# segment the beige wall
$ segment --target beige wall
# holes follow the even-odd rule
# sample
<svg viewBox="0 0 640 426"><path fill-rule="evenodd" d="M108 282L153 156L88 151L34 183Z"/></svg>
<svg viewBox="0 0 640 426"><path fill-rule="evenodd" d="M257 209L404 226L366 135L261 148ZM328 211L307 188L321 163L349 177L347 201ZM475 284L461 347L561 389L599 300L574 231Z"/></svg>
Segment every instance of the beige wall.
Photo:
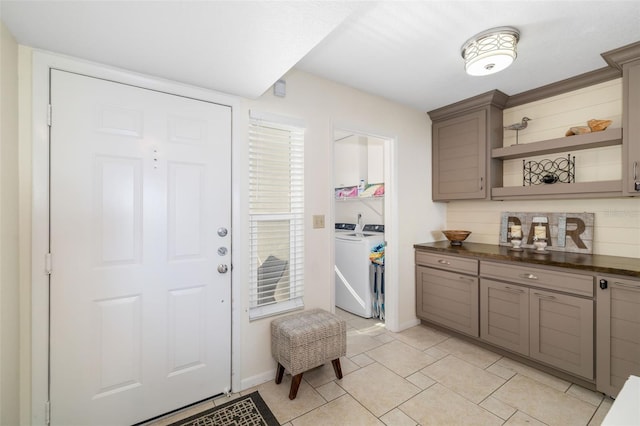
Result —
<svg viewBox="0 0 640 426"><path fill-rule="evenodd" d="M255 101L245 100L240 116L245 120L250 109L303 119L308 127L305 136L305 179L306 197L305 206L307 221L305 241L305 306L331 309L331 288L334 273L331 255L333 248L333 233L329 226L324 229L311 229L311 215L324 214L328 225L333 211L333 129L347 127L361 132L394 139L392 160L394 173L391 184L387 183L387 191L395 191L397 203L391 208L392 213L385 211L385 222L389 230L395 229L398 239L396 246L387 248L387 267L396 269L398 281L387 285L397 285L398 295L394 325L399 329L415 324L415 301L413 243L433 241L430 229L442 229L445 205L431 203L431 174L430 121L425 113L314 76L294 69L282 78L286 79L287 94L285 98L274 97L271 90ZM269 318L249 323L243 313L242 334L242 373L244 386L270 379L275 366L270 354ZM246 282L245 269L233 276L236 282ZM242 310L246 310L247 295L245 291ZM247 129L243 122L239 127Z"/></svg>
<svg viewBox="0 0 640 426"><path fill-rule="evenodd" d="M233 380L244 388L273 378L275 365L270 353L269 319L248 322L248 234L246 230L248 215L246 195L248 186L247 167L248 116L250 109L302 119L306 122L305 148L306 232L305 275L305 306L332 309L333 259L333 233L330 225L333 212L333 136L334 126L356 130L393 139L391 157L394 173L388 188L395 188L395 196L389 198L394 213L386 217L388 227L397 237L395 246L388 248L387 259L393 259L391 269L395 269L397 294L394 305L388 309L395 312L390 322L396 330L416 324L413 255L413 244L433 240L430 229L441 228L445 220L445 206L432 203L430 191L430 121L425 113L295 70L283 77L287 83L287 97L275 98L270 90L257 100L241 99L236 118L238 134L234 136L233 159L233 209L241 218L240 225L234 223L234 234L245 232L237 244L234 239L234 285L243 287L241 300L234 302L234 310L239 311L240 365L233 366L238 375ZM20 250L24 257L21 263L21 297L23 304L21 336L23 358L21 374L21 403L23 419L30 419L31 372L30 359L31 280L30 275L31 229L31 114L31 48L20 45L20 127L21 131L20 188L21 219L20 228ZM310 216L324 213L327 225L324 229L312 229Z"/></svg>
<svg viewBox="0 0 640 426"><path fill-rule="evenodd" d="M18 224L18 45L4 24L0 20L0 203L0 425L19 425L19 307Z"/></svg>
<svg viewBox="0 0 640 426"><path fill-rule="evenodd" d="M482 202L450 202L447 209L447 226L452 229L466 229L473 232L467 241L496 244L498 240L501 212L509 211L564 212L595 212L594 254L599 254L640 258L640 198L616 198L607 199ZM532 119L526 129L520 132L519 144L563 137L569 127L586 125L586 121L593 118L612 120L611 128L620 128L622 112L622 91L621 78L576 91L504 110L504 125L520 121L524 115ZM621 150L619 146L572 152L576 157L576 182L621 179ZM505 186L522 186L522 160L505 161ZM515 132L505 131L505 147L515 143ZM552 158L561 157L556 153Z"/></svg>

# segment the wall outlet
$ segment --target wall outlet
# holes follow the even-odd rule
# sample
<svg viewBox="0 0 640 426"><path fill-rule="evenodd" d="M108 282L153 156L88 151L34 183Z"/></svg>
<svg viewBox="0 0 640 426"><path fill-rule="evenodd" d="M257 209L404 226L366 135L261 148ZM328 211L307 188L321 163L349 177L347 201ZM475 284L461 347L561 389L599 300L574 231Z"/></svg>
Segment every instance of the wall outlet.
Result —
<svg viewBox="0 0 640 426"><path fill-rule="evenodd" d="M324 228L325 226L325 216L323 215L313 215L313 228L316 229Z"/></svg>

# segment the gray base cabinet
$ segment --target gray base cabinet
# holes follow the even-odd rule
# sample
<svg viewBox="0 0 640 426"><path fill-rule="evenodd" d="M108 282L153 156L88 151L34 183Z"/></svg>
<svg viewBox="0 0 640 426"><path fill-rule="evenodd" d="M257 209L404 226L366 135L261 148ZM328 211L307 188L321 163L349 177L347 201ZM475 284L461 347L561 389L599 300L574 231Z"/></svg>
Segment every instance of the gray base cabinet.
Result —
<svg viewBox="0 0 640 426"><path fill-rule="evenodd" d="M529 318L529 292L528 288L487 279L482 279L480 283L480 337L485 341L526 356L529 356L529 331L530 327Z"/></svg>
<svg viewBox="0 0 640 426"><path fill-rule="evenodd" d="M417 279L419 283L417 287L417 317L425 319L440 324L465 334L478 337L478 279L463 274L448 272L426 267L417 266Z"/></svg>
<svg viewBox="0 0 640 426"><path fill-rule="evenodd" d="M436 323L473 337L478 337L478 294L477 261L447 256L440 256L421 253L416 253L416 314L419 318ZM434 265L435 267L423 265Z"/></svg>
<svg viewBox="0 0 640 426"><path fill-rule="evenodd" d="M417 317L471 337L480 345L494 347L498 353L510 354L524 362L586 387L616 397L630 375L640 376L640 268L637 259L599 255L581 256L551 252L543 255L531 252L514 252L506 248L477 243L467 243L462 247L452 247L446 242L415 244Z"/></svg>
<svg viewBox="0 0 640 426"><path fill-rule="evenodd" d="M531 325L530 354L531 358L544 362L553 366L588 379L594 379L594 305L592 300L568 295L553 293L536 289L530 289L530 317Z"/></svg>
<svg viewBox="0 0 640 426"><path fill-rule="evenodd" d="M640 281L602 276L597 278L599 286L597 293L597 316L598 320L597 333L597 368L596 385L598 390L614 397L618 394L629 375L640 376Z"/></svg>
<svg viewBox="0 0 640 426"><path fill-rule="evenodd" d="M563 294L482 278L480 284L480 338L488 342L590 380L594 378L594 330L593 301L590 299ZM527 274L531 274L532 269L528 268ZM500 268L496 264L491 268Z"/></svg>

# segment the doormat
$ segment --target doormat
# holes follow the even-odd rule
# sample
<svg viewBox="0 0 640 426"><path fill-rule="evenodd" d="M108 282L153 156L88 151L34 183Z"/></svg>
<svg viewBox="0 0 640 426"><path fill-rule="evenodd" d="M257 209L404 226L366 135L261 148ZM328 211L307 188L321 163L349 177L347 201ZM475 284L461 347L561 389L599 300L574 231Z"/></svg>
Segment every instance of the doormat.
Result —
<svg viewBox="0 0 640 426"><path fill-rule="evenodd" d="M169 426L277 426L281 426L277 420L257 391L248 395L243 396L216 407L209 409L187 418L170 424Z"/></svg>

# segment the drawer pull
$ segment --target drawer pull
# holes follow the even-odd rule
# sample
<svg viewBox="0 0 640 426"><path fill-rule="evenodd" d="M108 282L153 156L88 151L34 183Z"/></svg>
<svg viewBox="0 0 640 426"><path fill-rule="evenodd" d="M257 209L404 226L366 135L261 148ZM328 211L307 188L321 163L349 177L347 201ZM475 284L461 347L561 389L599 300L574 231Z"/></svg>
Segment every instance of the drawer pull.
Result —
<svg viewBox="0 0 640 426"><path fill-rule="evenodd" d="M525 274L521 274L520 277L527 279L536 280L538 280L538 277L536 275L529 273Z"/></svg>
<svg viewBox="0 0 640 426"><path fill-rule="evenodd" d="M508 292L521 294L524 293L524 290L522 289L513 288L508 286L505 286L504 289L508 291Z"/></svg>
<svg viewBox="0 0 640 426"><path fill-rule="evenodd" d="M471 282L475 282L475 278L460 276L459 275L459 279L465 281Z"/></svg>
<svg viewBox="0 0 640 426"><path fill-rule="evenodd" d="M619 282L614 282L614 284L625 288L629 288L635 290L640 290L640 285L636 285Z"/></svg>
<svg viewBox="0 0 640 426"><path fill-rule="evenodd" d="M548 295L545 295L535 292L533 294L538 297L542 299L555 300L556 298L556 297Z"/></svg>
<svg viewBox="0 0 640 426"><path fill-rule="evenodd" d="M439 263L445 265L449 265L452 264L448 261L443 259L439 259L438 262Z"/></svg>

